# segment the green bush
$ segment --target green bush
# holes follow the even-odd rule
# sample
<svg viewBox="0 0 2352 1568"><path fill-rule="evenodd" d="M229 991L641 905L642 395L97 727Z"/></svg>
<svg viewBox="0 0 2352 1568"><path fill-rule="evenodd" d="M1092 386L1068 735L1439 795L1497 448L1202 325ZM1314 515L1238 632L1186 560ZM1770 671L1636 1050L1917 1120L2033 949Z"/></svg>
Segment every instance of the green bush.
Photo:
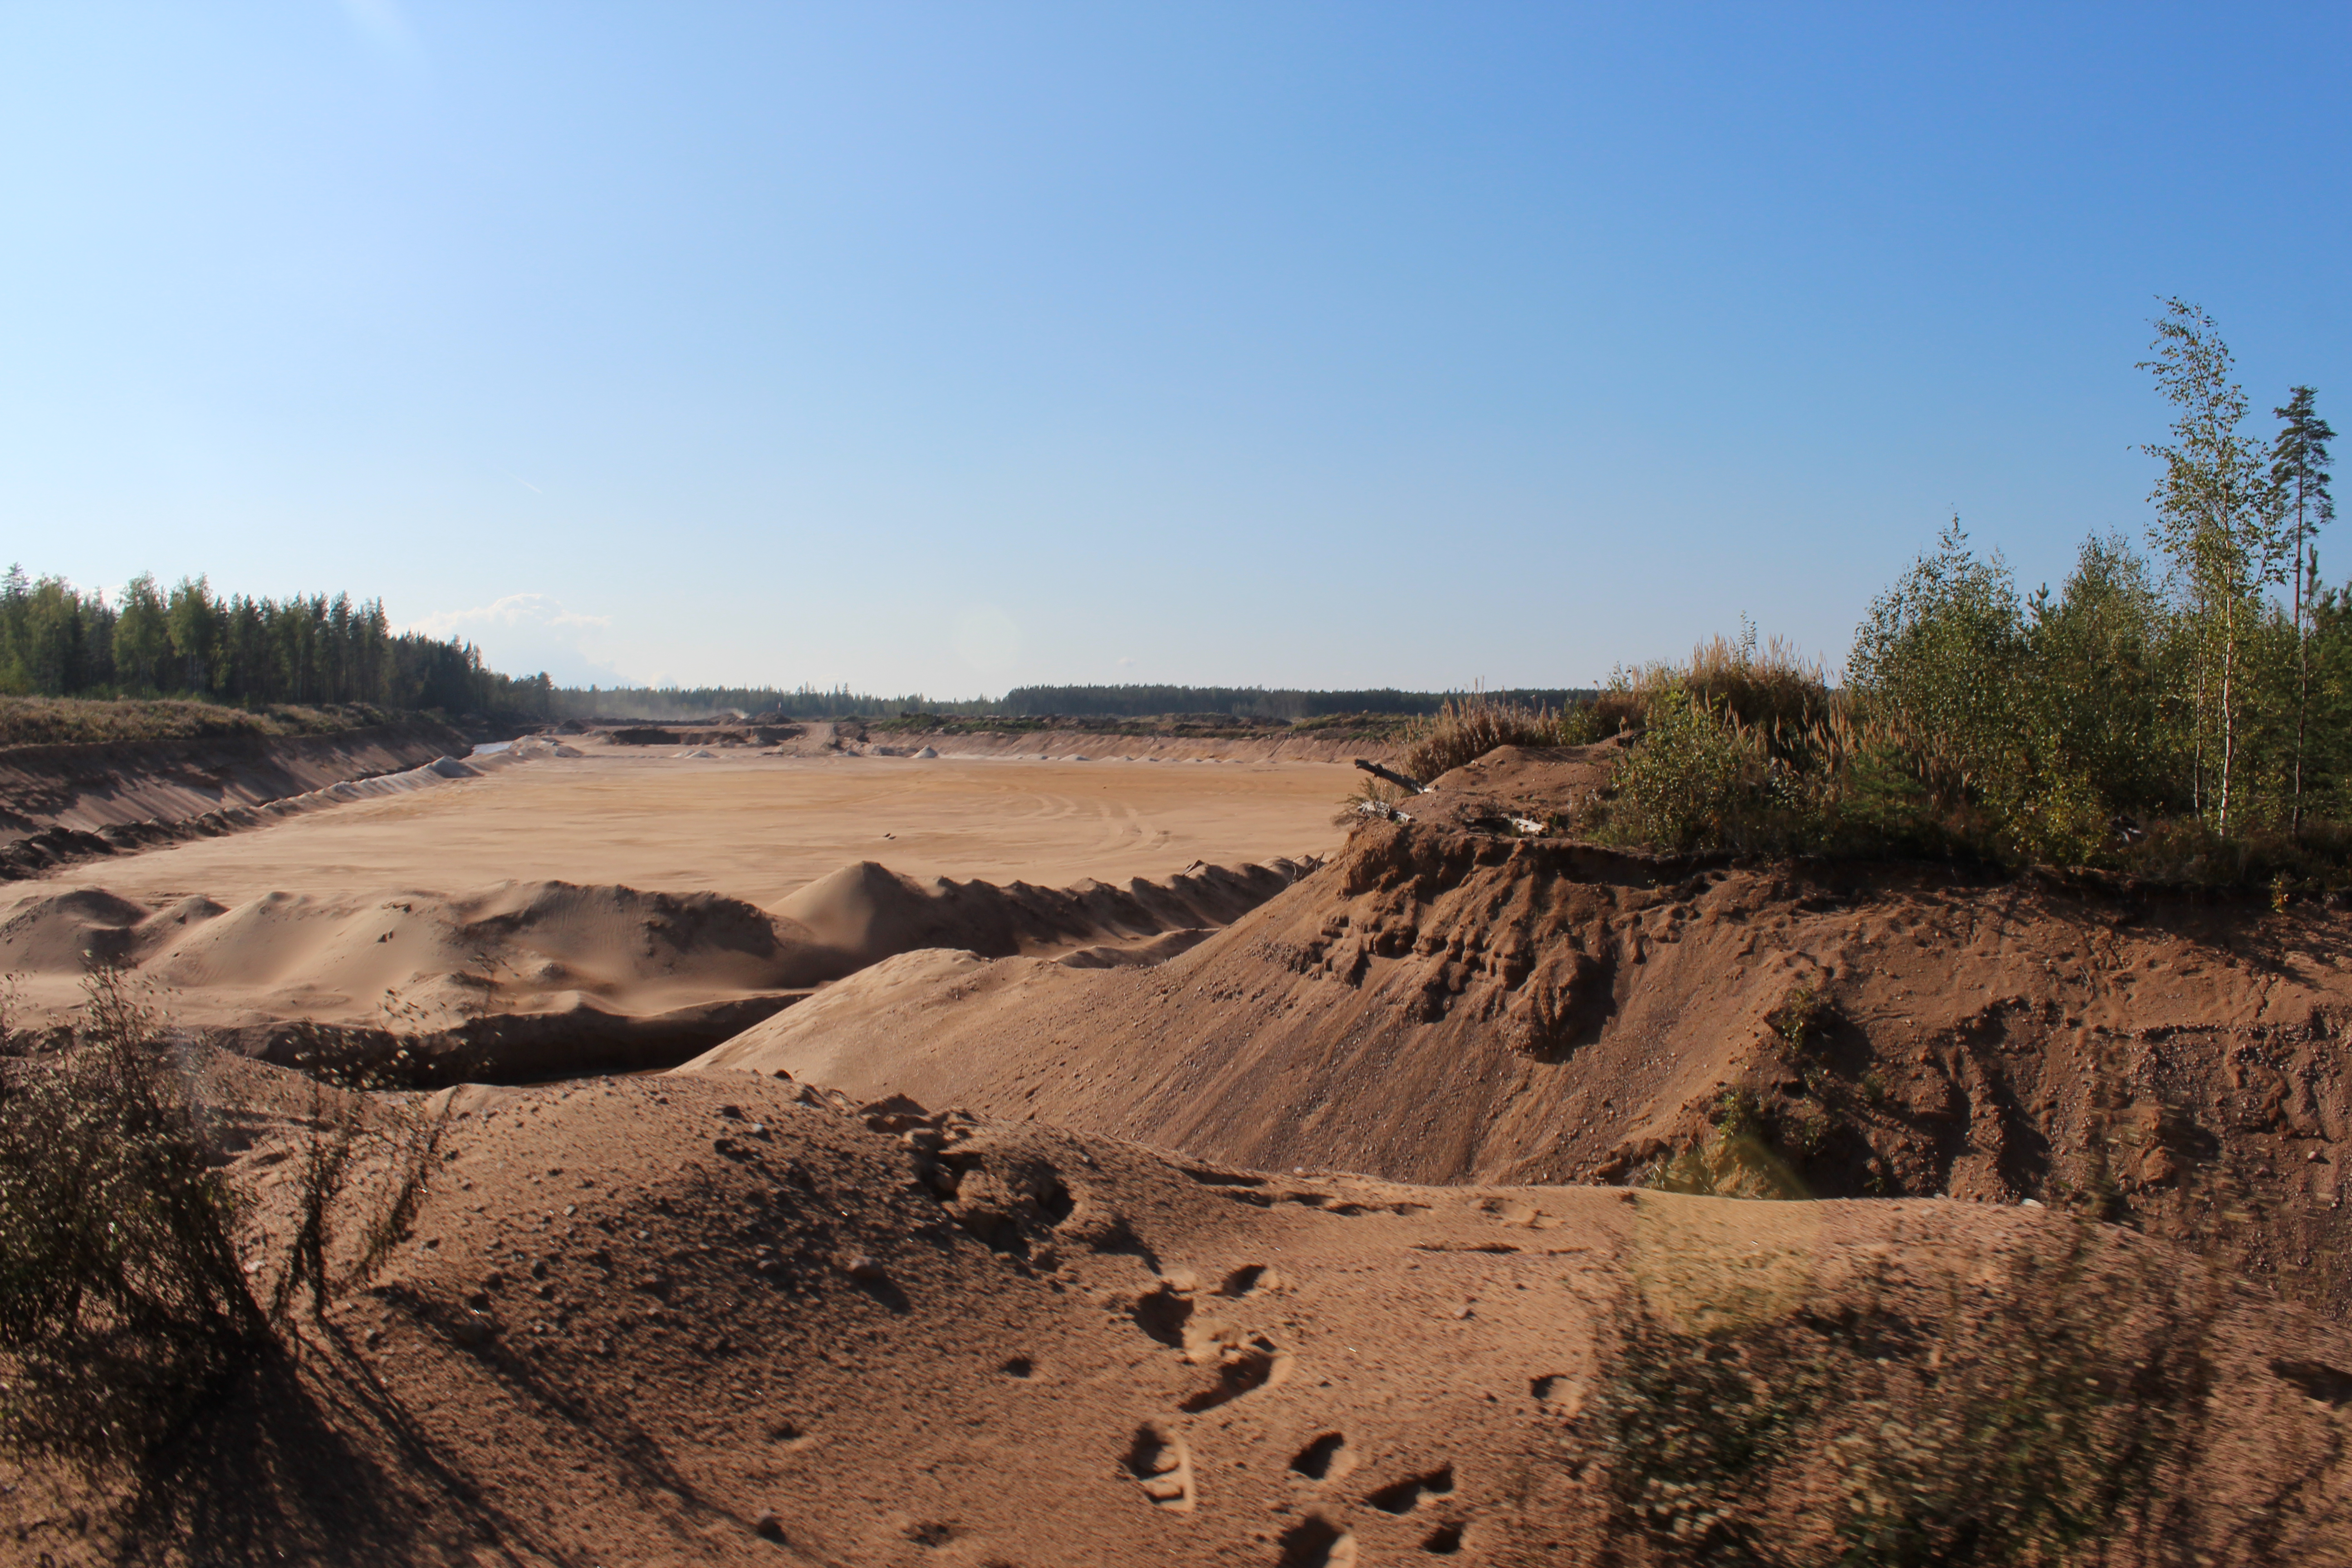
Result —
<svg viewBox="0 0 2352 1568"><path fill-rule="evenodd" d="M1740 733L1696 693L1676 689L1661 694L1650 706L1650 724L1613 775L1608 818L1609 836L1622 841L1683 851L1748 847L1778 805L1774 765L1752 733Z"/></svg>
<svg viewBox="0 0 2352 1568"><path fill-rule="evenodd" d="M2196 1495L2189 1475L2212 1375L2207 1348L2218 1296L2209 1280L2179 1275L2084 1219L2049 1243L2007 1256L1996 1274L1941 1295L1881 1276L1838 1301L1811 1301L1789 1313L1701 1312L1643 1287L1628 1294L1599 1384L1573 1429L1571 1455L1598 1462L1620 1546L1648 1545L1657 1561L1785 1564L1792 1568L2057 1567L2167 1538Z"/></svg>

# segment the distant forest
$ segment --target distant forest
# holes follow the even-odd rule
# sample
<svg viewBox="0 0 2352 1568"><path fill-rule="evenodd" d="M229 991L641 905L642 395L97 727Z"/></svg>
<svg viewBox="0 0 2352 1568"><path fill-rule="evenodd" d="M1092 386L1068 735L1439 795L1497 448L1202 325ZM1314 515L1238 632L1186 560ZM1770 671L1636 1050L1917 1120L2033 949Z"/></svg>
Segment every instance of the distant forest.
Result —
<svg viewBox="0 0 2352 1568"><path fill-rule="evenodd" d="M887 698L837 689L677 688L553 689L550 715L558 718L697 718L731 710L750 714L781 712L797 718L880 718L909 712L971 718L996 714L1027 718L1046 716L1141 718L1170 714L1213 714L1297 721L1336 714L1434 715L1449 699L1460 700L1465 693L1405 691L1390 689L1339 690L1152 685L1016 687L1000 699L944 700L916 694ZM1562 708L1594 699L1595 689L1545 689L1488 693L1488 697L1529 708Z"/></svg>
<svg viewBox="0 0 2352 1568"><path fill-rule="evenodd" d="M114 601L51 575L34 579L15 564L0 581L0 693L65 697L189 696L237 705L366 703L395 709L477 713L546 711L552 696L546 676L518 680L489 670L472 644L392 631L381 601L299 595L284 599L215 595L203 577L163 590L149 574L135 578Z"/></svg>
<svg viewBox="0 0 2352 1568"><path fill-rule="evenodd" d="M1387 689L1344 690L1138 685L1113 686L1037 686L1015 688L1006 693L998 710L1023 716L1046 715L1139 717L1171 713L1214 713L1245 717L1298 720L1349 713L1434 715L1448 700L1465 697L1464 692L1415 692ZM1595 689L1521 689L1486 694L1492 700L1521 707L1561 709L1596 698Z"/></svg>
<svg viewBox="0 0 2352 1568"><path fill-rule="evenodd" d="M517 679L490 669L471 643L392 631L382 600L299 594L284 599L216 595L203 576L163 589L150 574L136 578L115 598L12 565L0 584L0 693L66 697L194 697L234 705L366 703L391 709L543 719L691 719L734 711L809 718L884 718L902 714L1130 717L1181 713L1295 720L1345 713L1433 715L1452 693L1135 685L1017 687L1000 699L942 700L914 694L889 697L812 687L561 688L543 673ZM1525 706L1560 708L1592 698L1592 690L1562 689L1491 694Z"/></svg>

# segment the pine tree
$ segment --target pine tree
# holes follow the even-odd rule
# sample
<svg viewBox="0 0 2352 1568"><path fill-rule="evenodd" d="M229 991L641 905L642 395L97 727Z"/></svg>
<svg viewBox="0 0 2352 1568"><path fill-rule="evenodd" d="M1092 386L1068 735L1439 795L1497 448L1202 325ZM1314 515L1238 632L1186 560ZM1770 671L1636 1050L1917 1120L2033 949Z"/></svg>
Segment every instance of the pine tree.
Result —
<svg viewBox="0 0 2352 1568"><path fill-rule="evenodd" d="M2293 616L2297 647L2298 685L2292 778L2294 826L2302 826L2303 776L2310 690L2309 630L2307 623L2317 578L2316 551L2309 541L2334 515L2328 445L2336 433L2315 412L2314 388L2293 387L2289 403L2273 412L2284 424L2273 445L2271 479L2287 522L2294 554Z"/></svg>

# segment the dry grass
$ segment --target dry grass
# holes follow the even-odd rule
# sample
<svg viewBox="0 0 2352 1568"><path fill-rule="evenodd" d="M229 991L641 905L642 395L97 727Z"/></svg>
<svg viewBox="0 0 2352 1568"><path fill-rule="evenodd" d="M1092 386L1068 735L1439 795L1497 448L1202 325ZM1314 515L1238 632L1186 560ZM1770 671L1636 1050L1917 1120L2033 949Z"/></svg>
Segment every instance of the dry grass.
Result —
<svg viewBox="0 0 2352 1568"><path fill-rule="evenodd" d="M1759 646L1751 630L1736 640L1717 636L1697 645L1686 663L1662 661L1642 667L1621 667L1612 674L1601 702L1639 722L1645 721L1654 704L1671 694L1685 693L1747 727L1766 732L1795 734L1827 721L1844 706L1830 689L1826 670L1818 659L1809 659L1793 645L1776 636Z"/></svg>
<svg viewBox="0 0 2352 1568"><path fill-rule="evenodd" d="M1425 783L1505 745L1551 746L1574 742L1561 715L1547 708L1530 708L1475 694L1457 702L1449 699L1435 716L1417 721L1407 730L1402 771Z"/></svg>
<svg viewBox="0 0 2352 1568"><path fill-rule="evenodd" d="M2005 1258L1973 1289L1940 1291L1886 1272L1840 1300L1816 1300L1787 1317L1655 1307L1645 1289L1622 1306L1602 1381L1578 1424L1578 1448L1600 1465L1621 1563L1785 1563L1790 1568L1980 1564L1987 1568L2054 1568L2092 1561L2173 1561L2167 1548L2194 1519L2196 1500L2188 1480L2213 1376L2208 1348L2220 1297L2212 1280L2168 1269L2152 1255L2078 1217Z"/></svg>
<svg viewBox="0 0 2352 1568"><path fill-rule="evenodd" d="M311 707L279 705L250 710L191 700L121 700L0 696L0 748L116 742L329 733L384 721L389 715L370 706Z"/></svg>
<svg viewBox="0 0 2352 1568"><path fill-rule="evenodd" d="M287 1339L287 1319L301 1296L317 1316L334 1297L364 1282L410 1229L436 1162L444 1123L415 1100L386 1100L312 1082L293 1131L290 1245L276 1248L275 1279L266 1277L263 1206L237 1178L222 1127L254 1108L224 1102L212 1089L208 1053L173 1046L116 971L92 974L87 1005L58 1049L13 1029L0 1012L0 1446L94 1464L142 1455Z"/></svg>

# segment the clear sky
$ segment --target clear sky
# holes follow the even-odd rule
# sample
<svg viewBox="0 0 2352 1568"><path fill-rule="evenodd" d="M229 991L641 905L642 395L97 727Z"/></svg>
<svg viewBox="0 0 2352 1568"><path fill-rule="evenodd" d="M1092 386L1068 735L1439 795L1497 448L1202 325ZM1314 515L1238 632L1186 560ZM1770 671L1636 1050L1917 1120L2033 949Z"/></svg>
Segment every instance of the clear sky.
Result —
<svg viewBox="0 0 2352 1568"><path fill-rule="evenodd" d="M2087 530L2141 531L2165 413L2139 372L2158 294L2184 294L2218 316L2263 416L2299 381L2351 432L2352 6L1100 4L534 4L442 0L0 4L0 555L88 585L205 573L225 591L380 593L397 621L473 637L499 668L575 679L832 685L955 697L1034 680L1435 686L1578 684L1752 619L1838 660L1866 604L1954 511L2029 584L2060 576ZM2329 577L2352 572L2352 540L2322 542Z"/></svg>

